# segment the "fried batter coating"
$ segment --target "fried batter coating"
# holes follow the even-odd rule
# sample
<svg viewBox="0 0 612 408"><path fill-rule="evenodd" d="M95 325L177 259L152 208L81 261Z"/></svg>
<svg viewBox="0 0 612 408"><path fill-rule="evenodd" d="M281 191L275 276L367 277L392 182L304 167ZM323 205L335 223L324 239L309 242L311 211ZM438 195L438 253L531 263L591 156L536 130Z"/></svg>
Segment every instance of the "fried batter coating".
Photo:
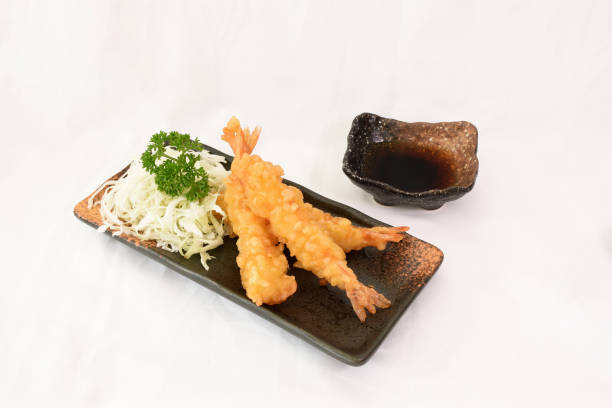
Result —
<svg viewBox="0 0 612 408"><path fill-rule="evenodd" d="M242 165L241 157L251 152L257 140L259 133L258 128L251 134L248 129L242 130L237 119L232 118L224 130L223 139L229 142L235 154L235 158L232 164L232 171L225 181L226 189L223 199L226 210L234 232L238 237L237 245L239 252L237 263L240 269L242 283L248 297L259 306L263 303L272 305L280 303L296 292L297 286L294 276L287 276L288 263L283 251L283 246L271 232L268 220L257 216L248 208L242 183L235 174Z"/></svg>
<svg viewBox="0 0 612 408"><path fill-rule="evenodd" d="M373 246L380 250L384 250L388 242L398 242L405 237L403 233L410 228L404 226L396 227L383 227L363 228L355 226L348 219L341 217L335 217L315 207L308 203L303 203L299 210L302 216L308 217L326 231L335 243L342 247L345 252L362 249L368 246ZM292 190L301 201L303 201L303 196L300 190L291 186L287 186L288 189Z"/></svg>
<svg viewBox="0 0 612 408"><path fill-rule="evenodd" d="M296 291L297 285L293 276L287 275L288 263L283 251L283 246L271 232L268 221L253 214L247 206L241 191L240 182L230 175L226 181L227 190L225 198L229 217L234 231L238 236L237 243L239 254L236 260L241 272L241 281L248 297L259 306L263 303L272 305L283 302Z"/></svg>
<svg viewBox="0 0 612 408"><path fill-rule="evenodd" d="M376 307L387 308L392 304L381 294L359 282L353 271L347 266L345 252L317 222L313 220L303 202L301 192L282 183L283 172L280 167L264 161L257 156L246 155L241 158L242 166L236 174L243 182L249 207L256 215L269 219L272 232L288 247L292 255L298 259L300 266L313 272L316 276L345 291L358 318L363 322L366 318L365 308L372 314L376 312Z"/></svg>

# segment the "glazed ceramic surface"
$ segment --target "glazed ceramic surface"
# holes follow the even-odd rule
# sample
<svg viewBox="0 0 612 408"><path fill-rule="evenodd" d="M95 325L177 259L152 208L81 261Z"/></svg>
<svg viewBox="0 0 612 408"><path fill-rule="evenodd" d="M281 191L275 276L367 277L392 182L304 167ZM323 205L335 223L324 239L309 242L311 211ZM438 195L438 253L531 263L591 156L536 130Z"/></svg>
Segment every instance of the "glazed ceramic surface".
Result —
<svg viewBox="0 0 612 408"><path fill-rule="evenodd" d="M461 197L473 188L478 170L477 146L478 134L476 127L468 122L408 123L386 118L370 113L363 113L354 119L348 138L346 151L343 162L343 170L353 183L372 194L376 201L384 205L415 205L427 209L437 209L447 202Z"/></svg>

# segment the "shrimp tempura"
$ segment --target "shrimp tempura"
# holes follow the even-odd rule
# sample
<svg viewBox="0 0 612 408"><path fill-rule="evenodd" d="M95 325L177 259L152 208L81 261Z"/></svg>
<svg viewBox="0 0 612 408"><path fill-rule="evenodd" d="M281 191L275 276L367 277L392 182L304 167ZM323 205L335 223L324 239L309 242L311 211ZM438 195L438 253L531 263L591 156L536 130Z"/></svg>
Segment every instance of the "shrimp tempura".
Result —
<svg viewBox="0 0 612 408"><path fill-rule="evenodd" d="M227 189L225 198L228 215L239 238L238 243L240 254L237 261L241 269L242 280L248 296L259 305L263 302L272 304L281 302L295 291L295 278L286 275L287 262L282 253L282 245L276 245L277 240L285 244L297 259L296 266L309 270L319 277L322 284L329 283L345 291L358 318L363 322L366 318L366 309L374 315L376 307L387 308L392 304L381 294L361 283L346 263L345 252L371 246L383 250L387 243L400 241L408 227L385 227L363 228L353 226L348 219L332 216L304 202L301 190L282 184L283 172L281 168L250 154L256 144L260 131L257 127L253 133L242 129L238 120L233 116L224 131L222 138L230 144L236 156L232 164L231 173L226 180Z"/></svg>
<svg viewBox="0 0 612 408"><path fill-rule="evenodd" d="M342 247L345 252L362 249L368 246L373 246L380 250L384 250L388 242L397 242L404 238L404 232L410 228L404 226L396 227L384 227L362 228L354 226L348 219L340 217L335 217L315 207L308 203L303 203L299 210L302 216L306 217L315 222L328 233L335 243ZM303 196L300 190L291 186L287 186L299 199L303 201Z"/></svg>
<svg viewBox="0 0 612 408"><path fill-rule="evenodd" d="M237 245L239 250L237 261L240 270L242 284L246 291L248 297L259 306L263 303L270 304L277 304L284 301L296 291L297 285L294 277L286 274L288 267L287 260L283 253L283 245L278 243L278 239L271 233L268 221L254 214L246 205L246 199L241 181L234 175L242 165L241 157L251 152L257 140L259 133L258 127L253 133L240 129L240 124L236 118L232 118L224 130L223 139L229 142L235 154L235 158L232 164L232 171L225 181L226 187L224 198L226 210L234 231L238 237Z"/></svg>
<svg viewBox="0 0 612 408"><path fill-rule="evenodd" d="M320 278L345 291L358 318L363 322L366 318L365 308L374 315L376 307L387 308L392 304L381 294L359 282L353 271L347 266L345 252L316 221L302 211L304 205L301 195L281 182L283 173L280 167L264 161L257 156L244 155L241 159L243 167L238 175L241 179L245 188L249 208L257 215L269 219L272 232L288 247L292 255L296 257L301 267L311 271Z"/></svg>

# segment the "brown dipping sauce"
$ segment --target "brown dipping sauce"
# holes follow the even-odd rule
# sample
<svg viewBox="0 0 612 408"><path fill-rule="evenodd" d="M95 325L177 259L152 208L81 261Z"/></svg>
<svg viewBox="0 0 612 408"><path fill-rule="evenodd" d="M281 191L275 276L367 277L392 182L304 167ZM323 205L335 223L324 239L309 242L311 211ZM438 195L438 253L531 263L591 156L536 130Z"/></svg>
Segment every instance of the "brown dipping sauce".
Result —
<svg viewBox="0 0 612 408"><path fill-rule="evenodd" d="M433 189L443 189L454 185L456 181L456 172L452 165L452 157L447 151L436 151L397 142L375 144L370 146L362 164L363 173L366 177L383 182L402 190L409 192L422 192Z"/></svg>

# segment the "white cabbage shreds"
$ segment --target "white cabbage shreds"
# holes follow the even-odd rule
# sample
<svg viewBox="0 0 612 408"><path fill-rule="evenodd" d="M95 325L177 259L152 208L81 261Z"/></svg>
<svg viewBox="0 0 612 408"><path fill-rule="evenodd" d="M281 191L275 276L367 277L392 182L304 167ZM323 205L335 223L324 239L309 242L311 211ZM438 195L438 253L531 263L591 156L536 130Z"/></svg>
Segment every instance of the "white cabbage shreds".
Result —
<svg viewBox="0 0 612 408"><path fill-rule="evenodd" d="M97 193L93 194L88 203L89 207L98 205L103 222L100 231L111 230L114 236L124 233L142 240L153 240L157 242L157 246L173 252L178 252L186 258L199 253L203 267L208 269L207 261L212 258L207 252L223 244L225 213L216 203L217 197L223 189L223 180L229 173L222 165L226 160L222 157L202 150L196 166L201 167L207 172L210 191L207 196L195 201L189 201L184 196L172 197L158 190L155 181L155 177L143 169L140 158L133 160L127 172L117 180L105 183L98 191L107 188L99 201L92 202ZM166 154L177 158L178 152L171 148L166 148Z"/></svg>

